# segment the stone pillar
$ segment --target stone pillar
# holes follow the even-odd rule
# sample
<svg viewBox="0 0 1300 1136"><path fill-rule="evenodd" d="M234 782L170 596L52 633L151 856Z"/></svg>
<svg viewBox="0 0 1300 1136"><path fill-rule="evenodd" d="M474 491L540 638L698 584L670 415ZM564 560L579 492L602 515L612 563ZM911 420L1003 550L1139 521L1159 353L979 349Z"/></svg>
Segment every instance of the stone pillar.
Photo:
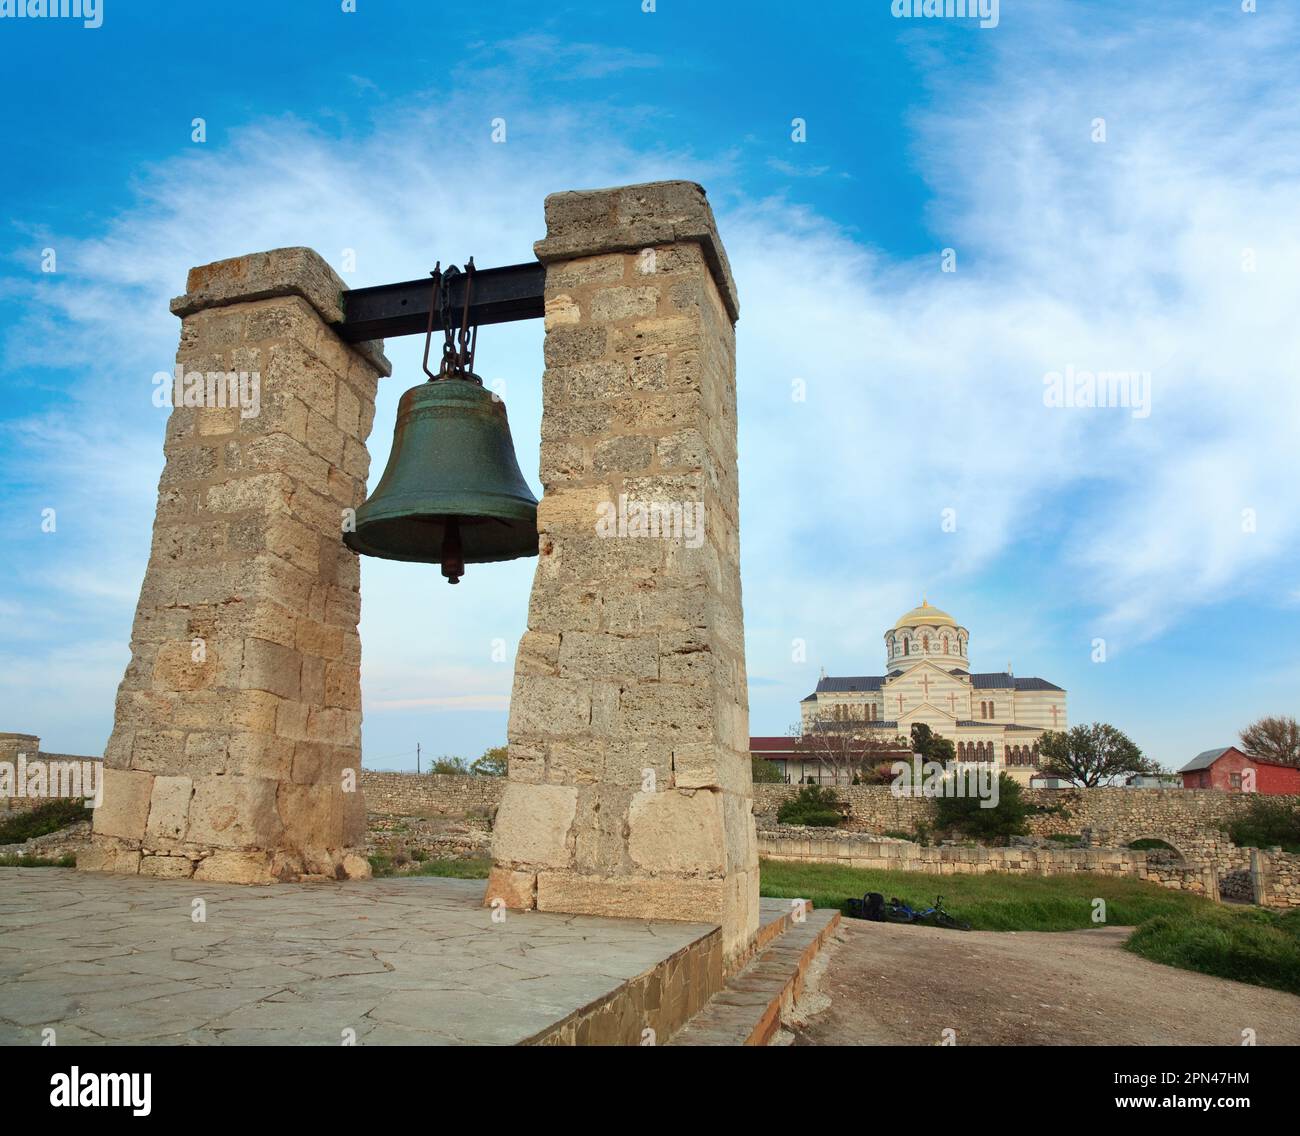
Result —
<svg viewBox="0 0 1300 1136"><path fill-rule="evenodd" d="M704 191L692 182L667 182L550 196L546 203L547 235L535 251L547 268L539 556L525 634L518 651L509 723L509 779L494 826L494 867L485 898L519 908L721 924L729 966L749 952L757 928L758 888L739 571L734 324L738 311L734 284Z"/></svg>
<svg viewBox="0 0 1300 1136"><path fill-rule="evenodd" d="M1256 905L1265 906L1270 903L1269 888L1269 858L1263 850L1252 847L1249 851L1249 872L1252 900Z"/></svg>
<svg viewBox="0 0 1300 1136"><path fill-rule="evenodd" d="M359 564L341 539L343 513L364 500L377 378L391 371L378 343L349 347L328 326L341 317L342 282L313 250L289 248L222 261L190 270L187 294L171 302L183 322L177 364L183 375L179 399L168 419L153 543L132 633L130 662L118 692L114 728L105 753L104 799L95 815L91 850L79 857L79 868L241 882L369 875L364 845L365 807L360 787Z"/></svg>

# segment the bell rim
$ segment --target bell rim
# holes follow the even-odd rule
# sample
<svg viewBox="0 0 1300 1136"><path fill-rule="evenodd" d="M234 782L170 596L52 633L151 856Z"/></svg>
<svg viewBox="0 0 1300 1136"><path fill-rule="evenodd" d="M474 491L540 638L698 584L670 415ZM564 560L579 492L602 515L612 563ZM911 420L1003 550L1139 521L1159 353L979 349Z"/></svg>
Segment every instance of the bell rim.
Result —
<svg viewBox="0 0 1300 1136"><path fill-rule="evenodd" d="M343 533L343 542L349 549L358 554L389 560L412 563L436 564L437 560L431 559L426 555L416 553L404 554L385 550L364 540L360 526L357 530ZM464 555L463 562L467 564L499 563L540 555L540 536L536 547L530 550L504 552L499 555ZM441 513L435 516L446 516Z"/></svg>

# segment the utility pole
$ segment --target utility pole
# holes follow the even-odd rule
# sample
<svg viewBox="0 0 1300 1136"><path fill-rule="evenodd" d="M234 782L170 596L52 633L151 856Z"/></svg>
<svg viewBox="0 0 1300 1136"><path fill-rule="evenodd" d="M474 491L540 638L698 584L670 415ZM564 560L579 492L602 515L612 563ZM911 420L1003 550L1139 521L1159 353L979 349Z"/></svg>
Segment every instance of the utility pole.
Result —
<svg viewBox="0 0 1300 1136"><path fill-rule="evenodd" d="M420 772L420 743L417 742L417 774L421 773Z"/></svg>

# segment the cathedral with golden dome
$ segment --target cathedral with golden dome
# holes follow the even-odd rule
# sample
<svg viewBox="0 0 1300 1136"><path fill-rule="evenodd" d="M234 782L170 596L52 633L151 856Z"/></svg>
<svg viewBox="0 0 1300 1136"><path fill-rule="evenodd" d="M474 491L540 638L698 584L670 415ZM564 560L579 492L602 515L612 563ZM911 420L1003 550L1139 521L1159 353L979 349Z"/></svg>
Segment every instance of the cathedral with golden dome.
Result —
<svg viewBox="0 0 1300 1136"><path fill-rule="evenodd" d="M926 723L935 734L952 740L959 761L988 761L1026 783L1039 765L1039 739L1044 731L1066 729L1066 690L1039 677L1016 677L1011 671L971 673L969 659L969 632L949 615L923 600L922 605L906 613L885 634L886 674L875 676L820 677L815 691L800 703L803 730L841 726L871 731L886 739L909 735L914 723Z"/></svg>

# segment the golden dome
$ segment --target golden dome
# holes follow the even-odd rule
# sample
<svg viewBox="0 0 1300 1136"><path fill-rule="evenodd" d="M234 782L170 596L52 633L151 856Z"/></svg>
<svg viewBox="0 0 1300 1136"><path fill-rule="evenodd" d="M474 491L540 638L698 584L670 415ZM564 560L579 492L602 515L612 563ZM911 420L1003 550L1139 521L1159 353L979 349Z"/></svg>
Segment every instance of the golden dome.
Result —
<svg viewBox="0 0 1300 1136"><path fill-rule="evenodd" d="M914 627L923 625L930 626L957 626L955 620L948 614L930 605L924 599L922 605L904 614L894 625L895 629Z"/></svg>

